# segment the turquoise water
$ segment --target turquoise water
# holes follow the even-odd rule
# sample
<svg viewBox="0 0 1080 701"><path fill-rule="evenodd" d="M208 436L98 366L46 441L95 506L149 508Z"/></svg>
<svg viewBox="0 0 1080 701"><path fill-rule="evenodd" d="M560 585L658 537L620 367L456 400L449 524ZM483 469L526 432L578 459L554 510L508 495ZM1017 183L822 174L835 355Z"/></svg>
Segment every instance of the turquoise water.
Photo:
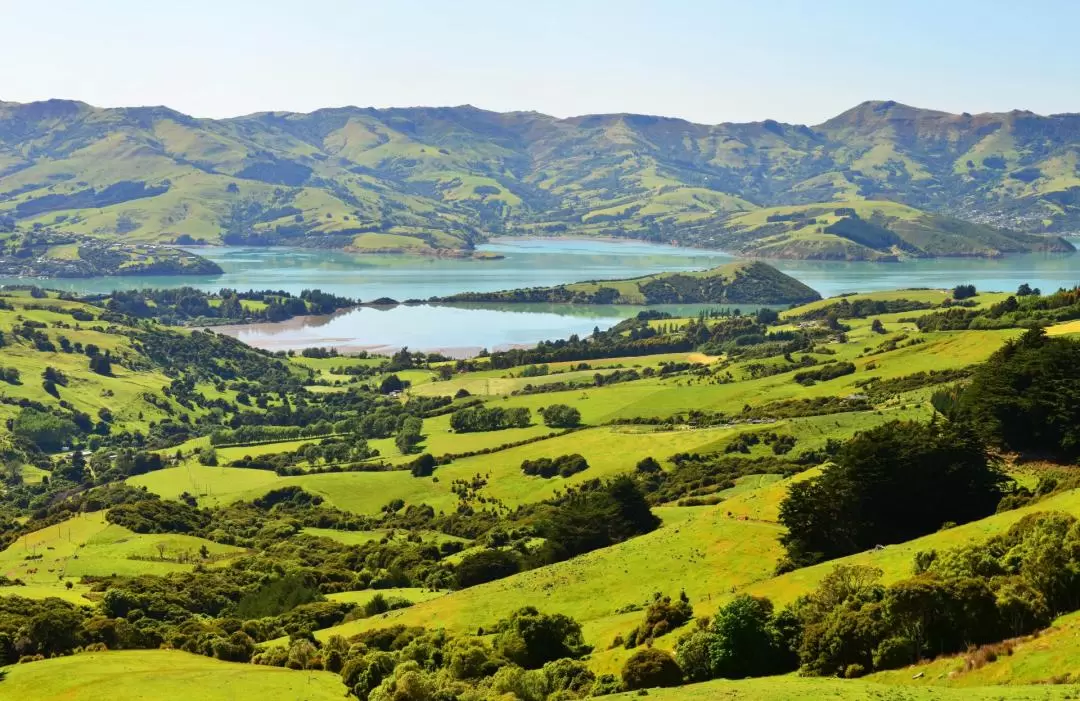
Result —
<svg viewBox="0 0 1080 701"><path fill-rule="evenodd" d="M137 288L188 285L202 289L280 289L295 293L312 287L363 300L389 297L401 301L471 291L488 291L598 279L618 279L667 270L700 270L735 260L725 253L634 242L599 240L499 239L480 248L505 257L488 261L357 254L306 249L209 247L198 252L222 266L226 273L219 276L135 277L42 281L49 287L85 293ZM326 317L308 318L275 325L258 325L230 331L249 343L278 350L316 345L382 349L404 347L427 350L444 349L460 354L591 332L596 325L603 329L638 311L637 307L573 307L565 305L497 305L449 307L421 305L386 310L363 308ZM912 287L947 287L970 282L982 290L1013 290L1024 281L1045 291L1080 284L1080 254L1024 254L995 259L950 259L914 260L897 263L770 261L776 267L826 295ZM27 284L27 280L0 279L0 284ZM675 313L696 311L697 306L669 309Z"/></svg>

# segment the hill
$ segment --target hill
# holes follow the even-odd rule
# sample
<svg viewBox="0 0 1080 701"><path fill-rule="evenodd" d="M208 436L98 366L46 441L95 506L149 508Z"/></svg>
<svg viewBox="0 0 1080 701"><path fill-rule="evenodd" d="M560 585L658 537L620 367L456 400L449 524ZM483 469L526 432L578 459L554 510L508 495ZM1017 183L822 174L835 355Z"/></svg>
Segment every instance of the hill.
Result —
<svg viewBox="0 0 1080 701"><path fill-rule="evenodd" d="M17 277L44 277L71 278L134 275L217 275L223 272L218 265L198 255L175 247L150 244L130 244L85 236L61 235L44 232L14 232L0 235L0 276Z"/></svg>
<svg viewBox="0 0 1080 701"><path fill-rule="evenodd" d="M287 698L319 701L343 698L344 689L338 676L324 672L301 672L271 667L236 664L174 650L139 650L90 653L54 659L31 665L14 665L0 687L11 698L25 697L49 701L84 701L188 698L192 689L197 689L198 698L210 701L229 701L242 698Z"/></svg>
<svg viewBox="0 0 1080 701"><path fill-rule="evenodd" d="M628 304L643 305L689 303L716 304L786 304L811 302L820 299L819 294L799 281L762 262L730 264L699 272L681 273L663 273L623 280L590 281L544 288L533 288L483 293L466 293L429 300L444 303L463 302L607 304Z"/></svg>
<svg viewBox="0 0 1080 701"><path fill-rule="evenodd" d="M593 115L564 119L529 112L497 113L469 107L383 109L344 107L303 114L274 112L220 120L197 119L164 107L99 108L73 101L53 100L28 104L0 103L0 226L49 226L58 231L145 242L291 244L465 256L475 243L492 234L611 235L700 246L723 246L761 255L880 258L903 251L918 255L992 255L1005 251L1068 246L1055 238L1037 240L988 227L1035 233L1073 232L1080 226L1079 115L1040 116L1025 112L957 116L886 102L867 102L815 127L775 123L700 125L677 119L628 114ZM820 204L835 211L838 203L887 210L894 201L919 210L884 214L904 226L882 226L898 236L871 241L845 223L817 244L810 231L800 231L796 246L756 240L790 232L739 218L761 208Z"/></svg>
<svg viewBox="0 0 1080 701"><path fill-rule="evenodd" d="M1062 239L1017 233L938 214L931 214L899 203L884 201L852 200L821 204L765 208L730 217L721 224L713 239L715 245L747 255L771 258L865 260L893 261L900 257L979 256L993 257L1006 253L1037 250L1062 252L1071 249Z"/></svg>
<svg viewBox="0 0 1080 701"><path fill-rule="evenodd" d="M1031 424L1043 414L996 400L995 387L1031 380L1033 407L1077 395L1075 321L1080 315L1080 290L1014 296L984 292L958 300L947 290L900 290L815 301L779 314L712 313L679 319L655 310L594 334L457 361L403 350L391 357L345 356L320 348L295 356L259 352L211 332L166 327L164 319L194 321L219 306L223 315L262 313L279 300L142 292L79 301L34 288L0 294L0 666L0 692L52 698L167 698L177 688L207 688L205 696L523 699L574 699L684 681L681 688L648 692L666 698L1056 698L1054 687L1021 685L1065 679L1076 626L1075 578L1080 490L1070 469L1074 402L1058 402L1067 421ZM791 560L792 499L848 468L850 493L865 494L863 472L851 469L871 441L906 450L958 425L981 390L983 411L1029 428L1002 436L1003 470L1016 481L976 513L947 513L904 535L830 552L831 561ZM730 676L695 657L695 642L722 642L719 617L702 629L693 623L746 604L745 594L768 597L770 610L736 625L769 632L769 650L786 665L754 674L809 673L740 681L689 682ZM862 464L896 477L871 497L907 503L894 517L906 524L919 516L914 487L937 479L914 458ZM677 679L614 676L674 651ZM825 640L819 611L835 619L840 665L811 656ZM879 655L909 621L925 642L901 655ZM973 620L990 622L977 637L941 635ZM945 589L953 574L979 567L962 587ZM903 594L924 623L900 618ZM897 446L913 420L924 424L909 444ZM1018 439L1046 435L1032 456ZM848 625L861 610L876 625L865 629ZM818 523L844 522L844 506ZM853 499L834 489L825 505ZM1024 327L1051 324L1048 337ZM337 302L307 295L304 305ZM862 509L872 527L879 509Z"/></svg>

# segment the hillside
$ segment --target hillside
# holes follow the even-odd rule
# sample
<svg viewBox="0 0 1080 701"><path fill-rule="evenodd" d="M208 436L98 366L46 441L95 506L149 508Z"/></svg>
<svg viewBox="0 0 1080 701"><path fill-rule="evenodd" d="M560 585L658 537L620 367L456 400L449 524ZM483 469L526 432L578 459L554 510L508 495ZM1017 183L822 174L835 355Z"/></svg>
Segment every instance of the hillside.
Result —
<svg viewBox="0 0 1080 701"><path fill-rule="evenodd" d="M442 303L469 302L603 304L629 304L640 305L692 303L711 304L786 304L811 302L820 299L820 295L804 284L763 262L729 264L701 272L679 273L663 273L624 280L591 281L543 288L533 288L483 293L466 293L429 300Z"/></svg>
<svg viewBox="0 0 1080 701"><path fill-rule="evenodd" d="M672 684L680 687L648 692L661 698L1063 698L1076 693L1048 684L1074 672L1080 489L1070 466L1076 457L1080 288L1043 295L912 289L820 300L785 310L675 317L654 310L584 338L557 340L459 361L402 350L391 357L342 356L323 349L269 355L213 333L164 325L268 312L271 307L347 303L313 294L287 299L142 291L80 301L34 288L0 294L0 693L75 699L168 697L191 685L214 687L204 695L368 699L570 700ZM769 646L744 673L697 654L723 645L721 624ZM798 551L792 543L819 534L828 551ZM725 281L769 267L753 262L723 272ZM645 658L674 676L635 675ZM985 486L975 494L949 475L959 471Z"/></svg>
<svg viewBox="0 0 1080 701"><path fill-rule="evenodd" d="M774 258L893 261L903 257L968 256L995 257L1003 254L1034 250L1062 252L1072 250L1071 246L1060 238L1015 233L942 215L930 214L896 202L853 200L821 204L765 208L733 216L723 222L712 239L714 245L746 255Z"/></svg>
<svg viewBox="0 0 1080 701"><path fill-rule="evenodd" d="M983 255L1068 246L1054 237L1042 241L1002 230L1053 235L1080 229L1080 116L1021 113L954 115L885 102L867 102L815 127L775 123L700 125L677 119L628 114L591 115L562 120L533 112L496 113L469 107L382 109L344 107L303 114L271 112L220 120L196 119L164 107L99 109L79 102L53 100L30 104L0 103L0 226L50 226L58 231L142 242L292 244L443 255L466 255L476 242L491 234L621 236L790 257L882 258L894 255ZM835 211L843 203L870 217L874 209L891 210L893 201L907 206L901 214L885 211L886 222L870 235L835 221L798 231L754 218L762 208L816 205Z"/></svg>
<svg viewBox="0 0 1080 701"><path fill-rule="evenodd" d="M220 266L196 254L175 247L152 244L131 244L85 236L54 234L46 232L13 232L6 234L0 233L0 276L23 277L75 278L105 276L144 275L217 275L223 272Z"/></svg>

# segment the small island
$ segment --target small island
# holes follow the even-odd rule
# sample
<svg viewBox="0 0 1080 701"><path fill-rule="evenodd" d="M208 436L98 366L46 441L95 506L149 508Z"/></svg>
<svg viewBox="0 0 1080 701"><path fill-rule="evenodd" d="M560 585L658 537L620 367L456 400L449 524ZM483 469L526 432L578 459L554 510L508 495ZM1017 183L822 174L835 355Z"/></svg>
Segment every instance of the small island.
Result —
<svg viewBox="0 0 1080 701"><path fill-rule="evenodd" d="M217 264L198 255L179 248L158 244L131 244L99 239L92 237L43 231L16 231L0 235L0 277L84 278L104 276L155 275L219 275L224 272Z"/></svg>
<svg viewBox="0 0 1080 701"><path fill-rule="evenodd" d="M734 263L699 272L668 272L621 280L590 281L547 287L540 287L491 292L471 292L429 299L433 303L531 303L648 305L665 304L781 304L804 303L822 299L816 291L799 281L760 261Z"/></svg>

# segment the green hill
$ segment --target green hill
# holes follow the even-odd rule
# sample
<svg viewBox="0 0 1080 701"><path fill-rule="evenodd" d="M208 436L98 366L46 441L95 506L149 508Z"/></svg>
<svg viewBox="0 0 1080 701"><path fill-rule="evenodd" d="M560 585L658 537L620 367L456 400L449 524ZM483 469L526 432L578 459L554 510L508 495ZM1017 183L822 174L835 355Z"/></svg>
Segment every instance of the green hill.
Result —
<svg viewBox="0 0 1080 701"><path fill-rule="evenodd" d="M1018 296L983 292L958 303L946 290L899 290L817 301L774 315L641 316L592 335L456 361L420 353L347 357L320 349L298 356L260 352L206 330L170 329L163 320L201 318L212 301L252 315L277 301L130 293L80 301L32 288L0 293L0 698L299 698L572 700L682 681L680 688L648 690L658 698L1068 699L1075 665L1080 489L1073 473L1077 346L1023 329L1044 321L1056 339L1076 333L1080 291ZM1014 427L1000 468L1017 481L976 513L951 520L964 502L943 486L941 523L832 553L831 561L789 563L792 495L828 488L821 504L852 502L829 478L839 468L853 475L844 488L865 495L864 479L849 468L867 448L867 429L885 438L914 419L948 431L980 390L991 418L1004 410ZM893 475L859 513L873 529L884 502L905 504L890 518L905 523L919 516L918 489L935 476L916 458L887 462L873 449L862 467ZM727 630L752 641L765 631L775 676L729 682L694 655L719 649ZM678 676L642 681L640 659L662 660L678 652ZM903 656L881 656L908 626L926 642ZM1031 406L996 401L991 392L1029 381ZM738 615L745 594L769 597L772 613ZM996 623L974 638L941 635L973 621ZM867 663L817 664L817 646ZM753 262L724 271L724 282L770 267ZM1065 422L1038 421L1055 396ZM535 468L544 459L576 467L554 475ZM848 505L822 514L821 523L844 522ZM726 622L697 625L721 611Z"/></svg>
<svg viewBox="0 0 1080 701"><path fill-rule="evenodd" d="M1073 145L1080 134L1080 119L1074 115L1039 116L1027 112L955 116L886 102L865 103L816 127L775 123L700 125L677 119L627 114L594 115L563 119L530 112L496 113L469 107L383 109L345 107L308 113L262 113L229 119L196 119L161 106L103 109L72 101L54 100L28 104L0 103L0 226L49 226L58 231L145 242L293 244L461 256L485 236L502 234L619 236L734 249L761 255L879 258L903 252L919 255L993 255L999 252L1068 246L1055 238L1044 241L999 230L1052 233L1075 230L1080 221L1080 179ZM877 231L853 231L850 222L834 232L798 231L741 218L762 208L812 205L888 209L894 201L914 208L882 227L894 232L900 242ZM797 232L796 241L757 240Z"/></svg>
<svg viewBox="0 0 1080 701"><path fill-rule="evenodd" d="M217 264L188 251L174 247L152 244L131 244L82 236L55 234L47 232L13 232L0 235L0 275L12 277L41 277L74 278L104 276L143 275L216 275L224 272Z"/></svg>
<svg viewBox="0 0 1080 701"><path fill-rule="evenodd" d="M33 698L45 701L101 701L105 699L189 699L192 694L208 701L230 701L243 698L289 698L319 701L343 698L344 689L337 675L324 672L302 672L263 666L235 664L175 650L125 650L83 654L53 659L30 665L16 665L7 670L7 678L0 682L0 689L7 698Z"/></svg>
<svg viewBox="0 0 1080 701"><path fill-rule="evenodd" d="M820 295L806 285L762 262L729 264L701 272L679 273L664 273L623 280L590 281L544 288L533 288L483 293L467 293L430 300L436 302L511 302L591 304L629 304L644 305L681 303L726 304L781 304L804 303L820 299Z"/></svg>
<svg viewBox="0 0 1080 701"><path fill-rule="evenodd" d="M713 242L722 247L745 254L770 258L866 260L895 260L901 257L970 256L991 256L1031 250L1067 251L1072 249L1063 239L1011 232L946 216L928 213L896 202L853 200L822 204L766 208L733 216L723 222Z"/></svg>

